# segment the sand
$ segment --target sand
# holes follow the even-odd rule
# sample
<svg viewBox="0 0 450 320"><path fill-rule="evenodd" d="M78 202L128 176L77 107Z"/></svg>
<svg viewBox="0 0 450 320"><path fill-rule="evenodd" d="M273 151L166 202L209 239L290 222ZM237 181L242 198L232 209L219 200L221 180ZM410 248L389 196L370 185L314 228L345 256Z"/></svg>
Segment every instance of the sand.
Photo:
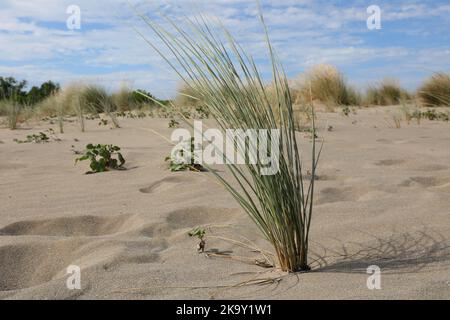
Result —
<svg viewBox="0 0 450 320"><path fill-rule="evenodd" d="M0 298L7 299L404 299L450 299L450 124L442 122L402 123L402 129L392 128L386 108L360 109L349 117L336 113L319 113L321 128L333 127L332 131L322 130L319 135L326 138L318 175L315 212L311 233L311 272L306 274L286 274L274 269L257 266L255 260L261 261L262 255L236 241L250 243L261 250L271 250L251 221L228 193L207 173L184 172L171 174L163 160L173 147L148 129L155 130L169 138L168 119L121 119L121 130L98 125L96 120L87 121L87 133L80 133L75 123L66 125L66 133L57 136L63 141L41 144L16 144L13 138L23 139L29 134L57 127L46 122L26 124L19 130L0 129ZM75 154L71 149L80 150L90 143L111 143L121 146L129 170L86 175L87 163L74 165ZM192 227L209 225L207 244L209 255L196 253L197 241L186 235ZM81 290L69 290L66 285L69 265L81 266ZM381 268L381 290L369 290L367 268L375 264ZM309 141L301 135L303 145Z"/></svg>

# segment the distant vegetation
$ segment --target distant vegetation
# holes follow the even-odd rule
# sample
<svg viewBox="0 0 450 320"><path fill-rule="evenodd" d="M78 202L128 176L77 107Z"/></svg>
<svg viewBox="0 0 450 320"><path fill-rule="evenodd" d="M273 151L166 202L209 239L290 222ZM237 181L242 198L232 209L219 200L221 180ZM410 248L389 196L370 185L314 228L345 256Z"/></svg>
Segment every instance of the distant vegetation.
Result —
<svg viewBox="0 0 450 320"><path fill-rule="evenodd" d="M169 105L170 101L156 99L149 91L140 89L136 91L125 87L113 93L108 92L104 87L97 85L73 83L63 88L58 84L51 81L47 81L39 86L34 86L26 90L28 82L24 80L20 81L12 77L0 77L0 116L6 117L4 123L11 129L16 129L20 123L32 118L43 119L56 119L59 125L60 134L64 132L64 123L69 116L75 116L78 120L81 131L85 132L85 120L90 119L102 113L111 118L111 122L115 128L119 128L117 114L137 110L140 115L144 110L162 109L161 105Z"/></svg>
<svg viewBox="0 0 450 320"><path fill-rule="evenodd" d="M428 79L425 82L418 90L418 96L420 101L423 105L428 107L439 106L450 106L450 73L436 73Z"/></svg>
<svg viewBox="0 0 450 320"><path fill-rule="evenodd" d="M294 95L294 99L296 103L307 103L311 96L313 100L317 100L330 107L342 105L340 106L356 105L360 104L361 98L357 91L349 85L338 69L333 66L324 64L320 64L312 68L298 78L294 83L293 87Z"/></svg>
<svg viewBox="0 0 450 320"><path fill-rule="evenodd" d="M406 90L400 87L399 83L393 79L385 79L381 81L381 82L374 86L369 87L366 93L365 103L369 105L381 105L379 106L397 105L404 101L411 98Z"/></svg>
<svg viewBox="0 0 450 320"><path fill-rule="evenodd" d="M61 88L59 84L49 81L27 89L28 82L24 79L20 81L12 77L0 77L0 117L5 117L2 121L7 127L14 130L22 123L32 118L43 119L55 119L50 122L58 122L60 134L64 132L64 123L67 117L77 117L81 132L85 132L85 120L98 119L101 113L110 118L110 121L98 120L103 124L111 123L114 128L120 128L118 118L142 119L148 116L152 117L171 118L178 114L185 118L205 119L211 115L208 107L189 85L180 86L174 101L158 99L149 92L143 89L133 90L125 86L111 93L100 85L74 83ZM344 76L335 66L320 64L310 69L289 83L295 116L295 127L302 128L301 122L310 115L308 106L312 100L325 106L328 111L334 111L334 107L342 106L345 114L349 106L386 106L410 103L428 107L450 106L450 73L437 73L424 81L415 94L403 89L395 79L383 79L379 83L369 86L364 94L359 92L347 83ZM268 84L264 89L273 108L275 119L279 118L275 92L273 84ZM220 97L226 89L216 89Z"/></svg>
<svg viewBox="0 0 450 320"><path fill-rule="evenodd" d="M45 99L51 95L58 92L60 88L59 84L54 83L50 81L44 83L39 86L34 86L28 91L24 90L27 86L28 82L25 80L19 81L12 77L5 77L7 78L0 77L0 100L5 100L12 101L19 104L24 105L33 105Z"/></svg>

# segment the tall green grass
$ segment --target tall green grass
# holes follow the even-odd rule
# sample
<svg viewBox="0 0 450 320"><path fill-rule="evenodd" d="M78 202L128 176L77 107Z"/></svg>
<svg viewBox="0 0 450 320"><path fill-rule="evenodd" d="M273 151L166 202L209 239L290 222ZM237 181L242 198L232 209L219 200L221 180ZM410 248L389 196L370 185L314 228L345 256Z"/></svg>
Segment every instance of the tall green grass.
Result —
<svg viewBox="0 0 450 320"><path fill-rule="evenodd" d="M280 121L276 122L261 74L252 58L239 45L225 28L221 27L220 34L212 30L213 23L201 16L197 21L186 18L182 21L175 21L165 18L170 27L165 27L144 15L139 15L147 25L163 42L172 55L174 61L141 33L144 38L179 75L184 82L192 87L192 95L206 105L222 130L230 128L249 129L280 129L280 150L279 172L270 176L261 175L262 164L252 165L248 164L239 166L231 164L226 165L234 179L229 179L214 170L210 170L250 216L267 240L273 245L281 269L290 272L309 270L308 261L308 251L310 227L312 219L314 191L314 179L320 151L316 150L316 141L312 138L310 167L311 177L304 174L306 164L302 162L295 129L293 103L287 79L281 64L277 59L261 13L260 18L264 27L271 64L274 90ZM315 136L314 116L312 117L312 131ZM277 137L268 134L269 141Z"/></svg>
<svg viewBox="0 0 450 320"><path fill-rule="evenodd" d="M424 82L424 83L418 90L417 94L421 103L425 106L429 107L440 106L450 106L450 73L436 73Z"/></svg>

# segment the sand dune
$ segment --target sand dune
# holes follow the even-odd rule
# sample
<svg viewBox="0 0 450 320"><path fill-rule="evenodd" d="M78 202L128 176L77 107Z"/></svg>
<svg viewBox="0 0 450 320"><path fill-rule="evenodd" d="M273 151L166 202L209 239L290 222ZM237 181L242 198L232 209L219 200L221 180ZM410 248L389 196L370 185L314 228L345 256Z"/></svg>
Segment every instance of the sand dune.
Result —
<svg viewBox="0 0 450 320"><path fill-rule="evenodd" d="M320 129L332 124L334 131L321 130L320 135L325 137L325 146L318 174L316 208L311 234L311 264L313 271L306 274L290 275L256 265L265 256L257 251L272 250L240 207L207 173L184 172L170 173L163 160L172 148L166 141L141 128L151 128L169 137L168 119L121 120L122 129L113 130L97 126L95 121L87 121L87 133L78 132L75 124L68 125L61 141L44 144L16 144L12 139L48 129L52 125L30 123L28 127L15 131L0 129L0 237L0 299L124 299L207 298L349 299L450 298L450 144L448 123L424 121L397 129L388 128L383 108L360 110L349 118L329 113L319 113ZM83 175L88 169L85 163L75 166L72 145L79 151L89 142L121 145L129 170L92 175ZM208 255L196 253L197 241L188 237L187 232L195 226L208 226L207 243ZM66 286L68 265L81 266L82 290L69 290ZM382 272L382 290L369 290L366 285L369 265L378 265ZM258 285L235 286L251 279L261 279Z"/></svg>

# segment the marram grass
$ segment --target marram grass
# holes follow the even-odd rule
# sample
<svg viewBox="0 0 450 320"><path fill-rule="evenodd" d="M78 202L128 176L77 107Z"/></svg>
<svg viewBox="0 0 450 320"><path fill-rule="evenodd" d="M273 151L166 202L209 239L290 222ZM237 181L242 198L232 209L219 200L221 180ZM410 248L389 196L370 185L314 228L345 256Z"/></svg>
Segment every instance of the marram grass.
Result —
<svg viewBox="0 0 450 320"><path fill-rule="evenodd" d="M184 82L193 96L203 102L223 131L229 128L250 129L280 129L280 156L278 173L270 176L260 175L261 165L238 165L226 164L234 179L227 179L214 170L210 170L249 215L269 242L273 245L281 270L292 272L309 270L308 259L308 242L313 210L314 181L320 150L316 150L316 141L312 139L311 175L307 175L300 157L300 152L295 130L293 103L286 75L272 47L262 14L259 15L264 28L272 70L273 84L279 121L275 119L268 92L255 62L237 43L229 32L220 24L221 37L211 29L212 23L204 17L193 19L185 18L183 22L177 22L165 17L168 27L164 27L145 15L139 15L170 51L172 58L165 54L153 43L140 33L150 46L154 48L177 73ZM312 116L312 129L315 134L314 116Z"/></svg>
<svg viewBox="0 0 450 320"><path fill-rule="evenodd" d="M419 88L418 92L418 96L420 100L423 105L428 107L445 106L450 106L450 73L436 73L424 82L424 84Z"/></svg>

